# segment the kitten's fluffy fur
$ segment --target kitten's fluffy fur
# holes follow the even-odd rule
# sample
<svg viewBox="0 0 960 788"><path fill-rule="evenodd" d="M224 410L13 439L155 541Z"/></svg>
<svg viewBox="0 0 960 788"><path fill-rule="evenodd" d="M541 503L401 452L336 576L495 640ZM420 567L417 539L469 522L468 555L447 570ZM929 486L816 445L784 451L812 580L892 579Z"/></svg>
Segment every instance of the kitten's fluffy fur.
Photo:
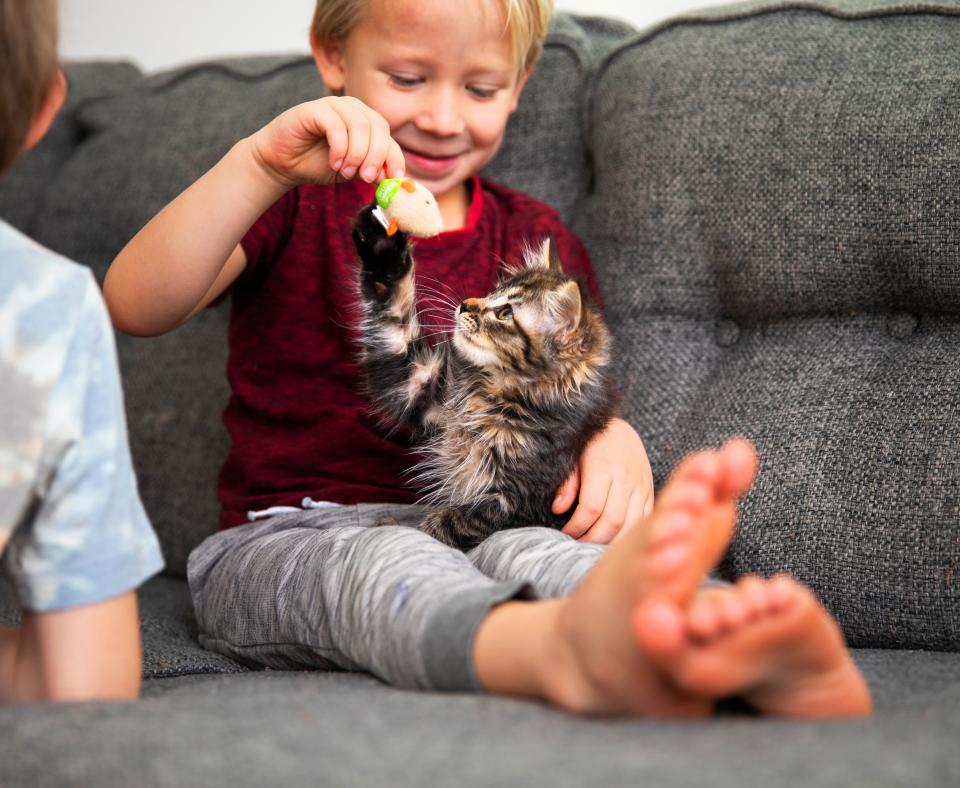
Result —
<svg viewBox="0 0 960 788"><path fill-rule="evenodd" d="M526 255L526 267L513 272L484 298L469 298L459 306L453 340L433 348L421 334L417 316L413 258L407 237L402 231L389 238L371 213L373 205L361 211L352 235L361 261L359 280L363 307L362 356L372 403L387 416L410 425L426 439L426 459L416 469L416 480L427 489L424 502L439 508L426 519L423 529L444 543L466 550L499 529L532 525L562 526L568 518L551 514L553 495L575 466L585 445L613 417L617 399L607 371L611 339L608 331L580 284L564 275L549 242Z"/></svg>

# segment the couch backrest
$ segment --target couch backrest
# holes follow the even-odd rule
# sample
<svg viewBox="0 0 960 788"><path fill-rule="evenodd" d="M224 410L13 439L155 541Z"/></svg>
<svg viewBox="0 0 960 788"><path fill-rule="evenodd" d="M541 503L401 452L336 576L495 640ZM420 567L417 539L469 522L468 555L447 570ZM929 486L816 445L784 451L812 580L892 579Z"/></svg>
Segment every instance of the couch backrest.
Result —
<svg viewBox="0 0 960 788"><path fill-rule="evenodd" d="M645 439L658 482L684 453L738 432L754 440L761 451L761 472L755 489L743 504L743 521L722 570L725 574L789 572L812 586L841 622L851 644L960 648L960 334L960 8L957 4L864 2L742 4L673 22L624 42L599 65L587 114L597 182L578 227L598 265L608 312L619 338L619 359L630 419Z"/></svg>
<svg viewBox="0 0 960 788"><path fill-rule="evenodd" d="M76 64L68 67L71 99L49 137L0 182L0 215L50 247L92 268L100 281L115 254L163 206L210 167L236 142L292 105L321 96L324 88L309 57L258 58L195 65L145 79L128 64ZM163 545L169 571L182 574L189 550L216 529L215 479L229 444L220 417L228 395L225 377L227 307L211 310L169 335L150 340L117 337L125 390L129 429L142 497ZM631 32L628 26L608 20L577 19L561 14L554 20L542 58L509 125L502 151L490 169L491 176L552 202L568 220L580 209L590 178L582 131L582 106L589 65L616 40Z"/></svg>

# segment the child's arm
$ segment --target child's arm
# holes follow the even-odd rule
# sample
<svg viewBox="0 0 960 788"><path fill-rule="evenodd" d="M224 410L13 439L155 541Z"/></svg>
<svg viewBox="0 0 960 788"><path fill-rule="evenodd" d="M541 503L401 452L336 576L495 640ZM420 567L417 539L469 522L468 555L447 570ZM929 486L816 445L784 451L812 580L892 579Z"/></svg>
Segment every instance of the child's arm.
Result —
<svg viewBox="0 0 960 788"><path fill-rule="evenodd" d="M634 429L622 419L613 419L604 431L591 441L581 455L579 464L558 491L551 511L557 514L568 511L579 493L579 501L573 515L562 530L570 536L587 542L608 543L620 533L643 521L652 511L654 499L652 471L642 441Z"/></svg>
<svg viewBox="0 0 960 788"><path fill-rule="evenodd" d="M330 183L339 175L347 179L358 175L369 182L403 175L403 156L384 119L361 102L349 97L329 97L293 107L252 136L239 141L213 168L167 206L132 239L112 263L104 283L104 293L114 324L122 331L137 335L156 335L171 330L195 315L225 290L246 267L246 256L238 243L263 212L291 188L302 183Z"/></svg>

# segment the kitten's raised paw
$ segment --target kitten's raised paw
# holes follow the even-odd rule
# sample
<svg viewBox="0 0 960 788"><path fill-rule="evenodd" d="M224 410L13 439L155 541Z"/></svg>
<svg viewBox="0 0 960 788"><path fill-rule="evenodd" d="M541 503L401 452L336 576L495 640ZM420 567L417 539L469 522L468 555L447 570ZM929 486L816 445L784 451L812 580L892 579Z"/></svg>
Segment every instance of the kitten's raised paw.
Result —
<svg viewBox="0 0 960 788"><path fill-rule="evenodd" d="M374 213L376 202L364 208L358 215L353 230L353 240L362 264L361 282L367 295L380 299L389 291L390 287L409 272L412 264L407 235L400 231L388 236L384 227Z"/></svg>

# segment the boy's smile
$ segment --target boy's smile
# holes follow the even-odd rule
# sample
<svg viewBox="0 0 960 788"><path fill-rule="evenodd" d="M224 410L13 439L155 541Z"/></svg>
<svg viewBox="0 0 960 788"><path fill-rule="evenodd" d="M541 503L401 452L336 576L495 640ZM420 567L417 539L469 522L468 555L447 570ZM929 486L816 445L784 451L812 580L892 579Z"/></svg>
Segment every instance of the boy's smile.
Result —
<svg viewBox="0 0 960 788"><path fill-rule="evenodd" d="M445 0L371 0L366 14L341 43L314 46L315 59L328 88L355 97L382 115L390 126L392 136L403 149L407 174L426 185L436 195L447 230L464 226L468 204L464 182L492 159L501 144L508 117L514 110L527 75L516 65L502 10L497 2L449 2Z"/></svg>

